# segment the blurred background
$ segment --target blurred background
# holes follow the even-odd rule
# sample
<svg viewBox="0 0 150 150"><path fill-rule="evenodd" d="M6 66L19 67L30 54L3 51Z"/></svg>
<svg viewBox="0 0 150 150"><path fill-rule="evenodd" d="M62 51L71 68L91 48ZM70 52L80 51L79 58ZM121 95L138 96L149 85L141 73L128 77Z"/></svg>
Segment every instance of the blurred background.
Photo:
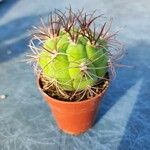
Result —
<svg viewBox="0 0 150 150"><path fill-rule="evenodd" d="M149 10L150 0L143 0L139 1L135 0L127 0L123 1L117 0L112 1L108 0L69 0L71 1L63 0L12 0L1 0L0 3L0 150L149 150L150 148L150 8ZM71 5L73 9L80 9L85 8L87 12L97 9L97 13L104 13L108 18L113 17L114 19L112 27L115 30L122 28L124 29L120 31L118 39L123 43L127 53L120 63L135 66L132 68L118 68L116 77L113 81L107 93L104 97L94 127L82 135L78 137L71 136L61 132L58 129L46 103L45 103L36 86L35 78L31 66L21 62L25 57L26 53L30 51L28 45L30 37L29 31L33 25L39 25L40 17L44 16L48 16L49 12L55 9L55 8L63 10L70 5Z"/></svg>

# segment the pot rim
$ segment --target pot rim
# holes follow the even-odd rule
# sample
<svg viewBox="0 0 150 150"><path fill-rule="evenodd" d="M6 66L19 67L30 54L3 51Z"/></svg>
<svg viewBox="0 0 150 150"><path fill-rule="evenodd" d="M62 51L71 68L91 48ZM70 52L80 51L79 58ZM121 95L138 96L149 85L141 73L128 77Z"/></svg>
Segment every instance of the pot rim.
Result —
<svg viewBox="0 0 150 150"><path fill-rule="evenodd" d="M95 96L88 99L86 99L82 101L72 101L74 102L70 101L63 101L59 99L56 99L50 96L43 91L41 87L39 82L40 80L40 75L38 75L37 78L37 84L38 88L44 97L45 96L50 97L52 101L53 101L61 103L70 104L68 105L73 104L77 104L86 103L93 100L94 99L99 98L97 97L102 97L108 88L110 83L110 81L108 82L108 86L106 86L106 88L99 94L98 94Z"/></svg>

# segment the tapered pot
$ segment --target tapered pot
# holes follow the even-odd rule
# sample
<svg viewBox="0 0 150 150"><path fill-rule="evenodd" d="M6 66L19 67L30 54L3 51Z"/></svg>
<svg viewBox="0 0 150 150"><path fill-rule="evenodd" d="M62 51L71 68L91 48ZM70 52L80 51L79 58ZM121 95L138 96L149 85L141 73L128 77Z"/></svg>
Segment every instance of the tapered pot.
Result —
<svg viewBox="0 0 150 150"><path fill-rule="evenodd" d="M100 103L103 96L107 89L107 86L102 92L102 93L96 96L86 100L77 102L72 102L68 101L68 102L55 99L49 96L44 92L43 91L39 83L40 79L38 78L37 84L38 82L38 87L41 93L48 104L50 108L56 122L59 128L63 131L69 134L74 135L80 135L80 134L85 132L90 128L93 126L99 106Z"/></svg>

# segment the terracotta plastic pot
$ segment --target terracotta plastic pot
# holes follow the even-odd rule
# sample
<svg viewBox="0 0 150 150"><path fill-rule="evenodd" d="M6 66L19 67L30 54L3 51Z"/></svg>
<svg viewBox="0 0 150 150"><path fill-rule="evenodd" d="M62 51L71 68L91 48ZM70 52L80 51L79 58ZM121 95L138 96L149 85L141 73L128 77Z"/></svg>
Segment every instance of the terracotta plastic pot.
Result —
<svg viewBox="0 0 150 150"><path fill-rule="evenodd" d="M98 110L99 104L101 101L101 99L105 92L107 88L99 95L96 96L87 100L76 102L67 102L58 100L53 98L49 96L45 93L42 90L39 83L39 79L38 82L38 86L40 90L40 91L44 97L44 98L47 102L51 110L54 117L59 128L65 132L72 135L78 135L85 132L90 128L91 128L93 124Z"/></svg>

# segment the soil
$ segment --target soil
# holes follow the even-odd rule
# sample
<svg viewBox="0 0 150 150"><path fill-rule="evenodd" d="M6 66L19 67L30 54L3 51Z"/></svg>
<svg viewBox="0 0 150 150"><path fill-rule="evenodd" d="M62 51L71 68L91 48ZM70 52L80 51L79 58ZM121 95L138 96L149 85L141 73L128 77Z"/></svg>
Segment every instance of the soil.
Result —
<svg viewBox="0 0 150 150"><path fill-rule="evenodd" d="M107 79L102 79L97 82L96 85L91 88L92 90L93 91L85 90L79 91L75 93L74 95L75 91L66 91L58 89L56 86L52 85L51 84L47 78L42 76L42 74L40 77L39 84L41 88L43 91L44 92L51 97L58 100L63 101L70 101L74 102L77 101L81 101L89 99L91 97L93 97L101 93L108 87L109 83L109 74L107 73L104 78L105 78Z"/></svg>

